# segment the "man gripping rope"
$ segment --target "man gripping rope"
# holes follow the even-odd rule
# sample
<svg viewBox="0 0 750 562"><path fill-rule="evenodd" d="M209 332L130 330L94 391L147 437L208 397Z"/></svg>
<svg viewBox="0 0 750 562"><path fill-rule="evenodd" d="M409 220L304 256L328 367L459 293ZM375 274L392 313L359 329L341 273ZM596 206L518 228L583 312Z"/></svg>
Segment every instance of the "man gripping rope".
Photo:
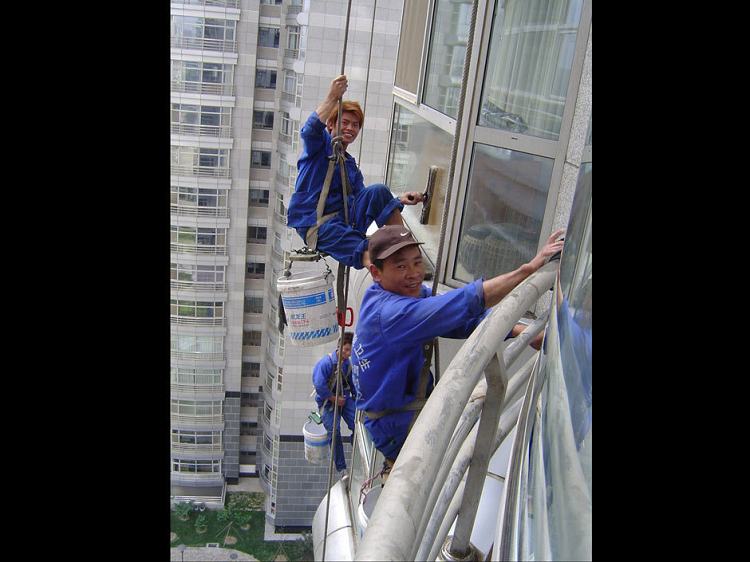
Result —
<svg viewBox="0 0 750 562"><path fill-rule="evenodd" d="M332 81L328 95L309 117L299 133L304 147L297 164L298 172L295 188L288 207L287 225L294 228L309 247L328 254L344 265L360 269L368 264L366 231L373 221L380 227L386 224L402 225L401 212L404 205L413 205L423 200L421 192L407 192L396 199L385 184L375 184L365 187L363 177L353 156L344 151L346 175L351 186L348 198L349 224L345 221L342 181L338 162L329 172L329 159L333 156L332 137L337 125L338 104L348 86L346 75L340 75ZM364 114L358 102L346 100L342 102L340 138L344 150L355 141L364 123ZM324 194L327 176L329 181L328 192Z"/></svg>

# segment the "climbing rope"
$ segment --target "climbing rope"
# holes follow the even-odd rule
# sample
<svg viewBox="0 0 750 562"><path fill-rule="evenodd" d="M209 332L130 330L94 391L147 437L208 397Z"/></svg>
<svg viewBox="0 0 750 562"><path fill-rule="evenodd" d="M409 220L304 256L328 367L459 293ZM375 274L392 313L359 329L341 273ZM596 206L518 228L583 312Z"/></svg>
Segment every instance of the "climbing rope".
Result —
<svg viewBox="0 0 750 562"><path fill-rule="evenodd" d="M349 280L349 266L344 266L339 262L337 277L337 314L340 330L336 375L336 390L335 394L327 488L326 513L324 527L324 539L321 560L325 561L327 542L332 482L337 428L340 423L339 414L339 399L342 389L342 355L346 322ZM348 198L349 194L349 183L345 163L345 152L342 142L341 132L342 110L343 100L338 98L336 136L332 139L333 157L337 161L340 171L345 223L349 224ZM351 0L347 1L346 22L344 28L344 42L342 52L341 75L344 75L351 8Z"/></svg>

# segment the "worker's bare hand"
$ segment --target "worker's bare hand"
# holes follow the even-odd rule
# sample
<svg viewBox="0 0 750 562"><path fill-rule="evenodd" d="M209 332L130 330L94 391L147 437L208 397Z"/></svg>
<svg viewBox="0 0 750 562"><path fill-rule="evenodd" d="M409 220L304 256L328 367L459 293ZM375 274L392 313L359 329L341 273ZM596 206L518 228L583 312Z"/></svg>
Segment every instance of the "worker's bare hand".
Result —
<svg viewBox="0 0 750 562"><path fill-rule="evenodd" d="M400 202L405 205L414 205L418 203L423 201L423 194L418 192L404 192L400 197Z"/></svg>
<svg viewBox="0 0 750 562"><path fill-rule="evenodd" d="M542 266L548 258L561 251L562 251L564 243L563 240L557 240L565 231L565 229L559 229L552 234L547 240L544 246L538 254L532 259L530 263L536 270Z"/></svg>
<svg viewBox="0 0 750 562"><path fill-rule="evenodd" d="M338 75L332 82L329 91L328 95L330 99L335 99L337 100L342 98L348 87L348 81L346 75Z"/></svg>

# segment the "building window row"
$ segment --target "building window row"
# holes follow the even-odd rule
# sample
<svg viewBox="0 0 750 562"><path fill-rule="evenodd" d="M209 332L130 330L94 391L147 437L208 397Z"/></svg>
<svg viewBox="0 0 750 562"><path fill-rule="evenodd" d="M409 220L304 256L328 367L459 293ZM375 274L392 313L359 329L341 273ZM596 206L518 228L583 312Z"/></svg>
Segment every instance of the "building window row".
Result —
<svg viewBox="0 0 750 562"><path fill-rule="evenodd" d="M263 304L264 300L263 297L245 297L244 306L244 311L247 313L255 314L263 312Z"/></svg>
<svg viewBox="0 0 750 562"><path fill-rule="evenodd" d="M208 288L220 288L224 286L225 272L226 265L210 265L188 264L173 262L170 265L170 274L173 285L176 281L186 287L193 285L199 286L204 285Z"/></svg>
<svg viewBox="0 0 750 562"><path fill-rule="evenodd" d="M266 110L253 110L253 127L257 129L273 129L274 121L274 112Z"/></svg>
<svg viewBox="0 0 750 562"><path fill-rule="evenodd" d="M172 461L172 469L174 472L191 473L208 473L221 474L221 460L188 460L173 458Z"/></svg>
<svg viewBox="0 0 750 562"><path fill-rule="evenodd" d="M246 279L263 279L265 274L265 263L251 262L247 262L247 268Z"/></svg>
<svg viewBox="0 0 750 562"><path fill-rule="evenodd" d="M172 47L191 49L201 49L228 52L236 51L235 31L237 22L235 20L178 15L172 15L171 43Z"/></svg>
<svg viewBox="0 0 750 562"><path fill-rule="evenodd" d="M241 377L247 377L258 378L260 373L260 363L252 362L243 362L242 365Z"/></svg>
<svg viewBox="0 0 750 562"><path fill-rule="evenodd" d="M262 207L267 207L269 203L270 191L271 190L265 189L249 188L249 206Z"/></svg>
<svg viewBox="0 0 750 562"><path fill-rule="evenodd" d="M171 120L171 133L176 134L222 137L231 137L231 124L232 108L221 106L172 103Z"/></svg>
<svg viewBox="0 0 750 562"><path fill-rule="evenodd" d="M243 332L243 346L260 346L262 339L262 332L255 330L252 330Z"/></svg>
<svg viewBox="0 0 750 562"><path fill-rule="evenodd" d="M222 431L193 431L177 429L172 429L171 440L173 445L209 445L220 446L222 443Z"/></svg>
<svg viewBox="0 0 750 562"><path fill-rule="evenodd" d="M258 41L257 45L260 47L265 47L278 48L279 46L280 29L273 27L259 26L258 31Z"/></svg>
<svg viewBox="0 0 750 562"><path fill-rule="evenodd" d="M180 252L224 255L226 252L226 228L212 227L191 227L171 225L170 241L172 251Z"/></svg>
<svg viewBox="0 0 750 562"><path fill-rule="evenodd" d="M230 178L229 162L229 149L223 149L189 146L171 145L171 172L176 175L217 177Z"/></svg>
<svg viewBox="0 0 750 562"><path fill-rule="evenodd" d="M170 342L172 352L183 353L196 354L200 360L200 355L206 355L208 359L215 360L217 355L223 354L223 336L193 335L172 333Z"/></svg>
<svg viewBox="0 0 750 562"><path fill-rule="evenodd" d="M275 89L277 80L277 71L270 69L256 69L255 88L271 89Z"/></svg>
<svg viewBox="0 0 750 562"><path fill-rule="evenodd" d="M247 243L265 243L267 236L267 227L249 226L247 230Z"/></svg>
<svg viewBox="0 0 750 562"><path fill-rule="evenodd" d="M177 400L173 399L171 402L171 413L176 415L199 416L218 416L223 414L223 401L219 400L211 401L187 400Z"/></svg>
<svg viewBox="0 0 750 562"><path fill-rule="evenodd" d="M230 64L173 60L171 62L171 90L177 92L232 96L234 92L233 80L234 72L234 66Z"/></svg>
<svg viewBox="0 0 750 562"><path fill-rule="evenodd" d="M213 386L222 384L222 369L207 369L193 368L171 367L171 382L174 384L197 386Z"/></svg>
<svg viewBox="0 0 750 562"><path fill-rule="evenodd" d="M224 319L224 302L208 301L198 301L179 299L172 299L170 302L170 315L173 317L203 319Z"/></svg>

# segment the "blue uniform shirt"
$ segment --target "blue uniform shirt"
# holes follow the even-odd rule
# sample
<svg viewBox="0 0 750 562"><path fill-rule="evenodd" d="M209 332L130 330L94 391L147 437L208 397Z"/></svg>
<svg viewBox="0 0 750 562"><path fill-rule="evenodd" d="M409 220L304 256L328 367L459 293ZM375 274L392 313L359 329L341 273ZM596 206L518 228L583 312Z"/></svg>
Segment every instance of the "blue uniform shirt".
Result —
<svg viewBox="0 0 750 562"><path fill-rule="evenodd" d="M313 381L316 391L316 402L320 408L327 398L336 394L328 388L328 380L335 371L338 361L338 352L334 351L333 353L327 354L315 365L313 373ZM352 384L351 377L352 368L350 359L342 362L342 378L343 388L340 394L345 397L349 398L351 394L349 390ZM335 392L335 386L333 388Z"/></svg>
<svg viewBox="0 0 750 562"><path fill-rule="evenodd" d="M294 193L291 198L288 206L287 225L294 228L309 227L317 223L316 209L323 186L328 166L328 158L333 152L331 144L331 136L328 132L324 123L320 121L317 113L313 111L299 133L304 148L297 162L298 170ZM335 168L323 214L343 211L343 194L338 163ZM365 188L363 177L356 165L355 158L346 153L346 170L352 190L349 197L349 209L352 209L354 196Z"/></svg>
<svg viewBox="0 0 750 562"><path fill-rule="evenodd" d="M484 303L483 280L480 279L463 287L433 297L429 288L423 285L420 298L401 296L383 289L379 283L372 284L365 292L352 346L352 376L357 392L357 409L377 411L402 407L414 399L418 388L419 377L424 360L423 345L435 337L467 338L487 313ZM414 412L405 412L394 416L403 416L407 424ZM432 387L432 374L427 389Z"/></svg>

